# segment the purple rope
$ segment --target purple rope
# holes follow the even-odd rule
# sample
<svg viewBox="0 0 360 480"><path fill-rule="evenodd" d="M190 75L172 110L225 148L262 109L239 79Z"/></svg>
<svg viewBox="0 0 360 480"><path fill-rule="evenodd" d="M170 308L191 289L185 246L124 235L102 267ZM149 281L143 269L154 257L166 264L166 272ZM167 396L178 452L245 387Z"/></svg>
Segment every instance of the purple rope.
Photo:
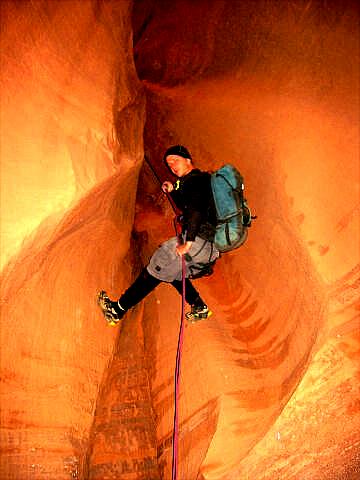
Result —
<svg viewBox="0 0 360 480"><path fill-rule="evenodd" d="M172 480L178 480L178 454L179 432L178 408L179 400L180 369L181 361L184 330L185 306L185 281L186 277L185 260L184 256L181 256L182 268L182 301L181 316L180 329L178 339L175 374L175 391L174 420L173 435L172 468ZM157 174L148 157L145 155L144 159L148 164L161 186L162 183L160 178ZM166 195L176 215L179 213L174 202L169 193L165 192ZM177 230L176 217L174 223L176 236L180 236Z"/></svg>
<svg viewBox="0 0 360 480"><path fill-rule="evenodd" d="M172 470L172 480L178 480L178 455L179 433L179 414L178 409L179 399L180 371L182 352L184 329L185 305L185 261L184 256L181 257L182 265L182 301L181 316L180 329L178 339L175 374L175 394L174 417L173 440Z"/></svg>

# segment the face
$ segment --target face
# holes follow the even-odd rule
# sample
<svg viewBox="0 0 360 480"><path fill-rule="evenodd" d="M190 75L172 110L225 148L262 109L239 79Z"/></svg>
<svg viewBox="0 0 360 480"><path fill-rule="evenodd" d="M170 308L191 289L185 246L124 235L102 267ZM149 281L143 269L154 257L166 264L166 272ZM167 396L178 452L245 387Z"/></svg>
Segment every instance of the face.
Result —
<svg viewBox="0 0 360 480"><path fill-rule="evenodd" d="M192 163L190 159L186 159L180 156L176 155L171 155L167 156L166 161L170 169L177 177L181 177L185 175L190 172L193 168L193 167Z"/></svg>

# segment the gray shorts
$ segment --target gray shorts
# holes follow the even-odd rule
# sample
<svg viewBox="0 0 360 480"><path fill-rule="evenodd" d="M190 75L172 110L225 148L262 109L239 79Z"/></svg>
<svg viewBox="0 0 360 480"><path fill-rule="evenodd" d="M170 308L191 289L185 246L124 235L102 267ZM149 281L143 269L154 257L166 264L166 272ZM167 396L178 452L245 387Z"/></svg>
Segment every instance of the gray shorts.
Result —
<svg viewBox="0 0 360 480"><path fill-rule="evenodd" d="M171 282L175 280L181 280L182 276L182 266L181 257L176 252L176 246L178 242L177 237L173 237L161 245L153 254L147 267L148 272L153 276L158 279L165 282ZM215 261L219 256L219 252L213 243L198 237L196 237L189 251L191 259L185 259L186 277L188 277L197 271L197 266Z"/></svg>

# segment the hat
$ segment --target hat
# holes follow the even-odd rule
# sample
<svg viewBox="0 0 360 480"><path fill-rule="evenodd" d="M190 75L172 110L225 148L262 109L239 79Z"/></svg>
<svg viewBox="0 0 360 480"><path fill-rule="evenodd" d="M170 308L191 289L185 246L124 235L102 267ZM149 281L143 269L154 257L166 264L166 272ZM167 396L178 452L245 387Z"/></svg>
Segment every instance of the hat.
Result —
<svg viewBox="0 0 360 480"><path fill-rule="evenodd" d="M192 158L189 152L184 146L180 145L174 145L176 146L171 146L171 147L167 149L164 155L163 159L166 163L166 158L171 155L176 155L191 160Z"/></svg>

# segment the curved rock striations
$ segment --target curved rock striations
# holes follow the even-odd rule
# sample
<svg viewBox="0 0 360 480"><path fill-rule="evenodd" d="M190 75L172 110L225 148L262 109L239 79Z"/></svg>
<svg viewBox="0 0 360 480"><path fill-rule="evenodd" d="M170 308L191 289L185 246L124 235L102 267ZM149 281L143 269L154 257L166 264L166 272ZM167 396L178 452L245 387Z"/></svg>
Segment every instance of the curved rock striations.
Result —
<svg viewBox="0 0 360 480"><path fill-rule="evenodd" d="M85 0L20 2L4 0L1 4L1 148L2 161L1 180L2 197L7 206L2 213L2 235L1 256L2 266L18 251L22 241L46 218L55 213L62 213L97 183L114 173L120 160L132 166L131 158L138 155L142 148L141 136L133 135L133 131L141 132L143 109L142 88L137 78L133 62L130 16L131 2L98 2ZM121 135L121 126L126 118L127 129Z"/></svg>
<svg viewBox="0 0 360 480"><path fill-rule="evenodd" d="M56 232L40 251L32 243L23 249L22 256L4 276L2 284L2 326L1 330L2 350L1 355L2 377L1 400L2 410L1 433L4 451L1 462L2 478L16 479L35 478L84 478L86 452L89 448L89 437L102 376L108 366L118 331L104 328L104 321L96 305L96 294L100 285L113 294L118 294L130 280L133 261L129 246L134 201L129 193L136 187L136 178L132 170L131 175L115 175L98 187L66 216Z"/></svg>
<svg viewBox="0 0 360 480"><path fill-rule="evenodd" d="M99 389L117 338L117 331L106 329L96 306L95 296L100 287L114 294L120 292L130 280L132 271L131 238L138 171L143 150L144 100L141 86L135 74L131 46L130 2L104 2L74 1L56 2L38 1L34 2L1 2L2 33L1 122L2 188L2 259L4 263L22 246L21 251L8 262L2 273L1 347L1 478L21 480L29 478L58 479L85 478L89 437ZM121 134L125 121L127 129Z"/></svg>
<svg viewBox="0 0 360 480"><path fill-rule="evenodd" d="M187 327L182 371L180 473L183 479L286 478L356 478L359 471L359 416L357 392L359 354L357 333L359 326L355 297L358 286L358 227L355 220L358 207L358 164L359 140L356 127L358 112L358 51L355 3L345 5L301 2L283 5L273 2L216 2L220 12L212 22L206 21L215 4L210 1L208 12L202 3L175 2L162 16L146 2L148 9L146 20L141 21L135 49L138 73L146 81L148 98L145 144L150 156L162 175L167 175L159 160L166 145L180 143L187 145L200 168L211 170L226 162L234 163L245 175L247 197L257 215L246 245L236 252L223 255L212 278L199 281L200 289L216 314L210 321ZM160 308L165 302L172 319L179 307L167 306L170 292L163 287L157 295L159 324L156 329L145 323L152 367L151 386L156 418L160 465L164 478L168 478L171 461L170 441L173 411L171 345L176 342L178 323L169 325L169 315ZM182 43L176 54L194 51L194 68L185 69L179 76L179 64L171 53L181 35ZM204 63L199 67L196 47L208 34L215 37L201 57ZM148 235L148 244L156 246L160 229L156 229L155 237ZM188 9L188 22L181 21L183 9ZM170 18L176 33L168 33ZM151 48L152 41L165 48ZM339 175L345 163L347 175ZM141 231L144 219L135 225Z"/></svg>

